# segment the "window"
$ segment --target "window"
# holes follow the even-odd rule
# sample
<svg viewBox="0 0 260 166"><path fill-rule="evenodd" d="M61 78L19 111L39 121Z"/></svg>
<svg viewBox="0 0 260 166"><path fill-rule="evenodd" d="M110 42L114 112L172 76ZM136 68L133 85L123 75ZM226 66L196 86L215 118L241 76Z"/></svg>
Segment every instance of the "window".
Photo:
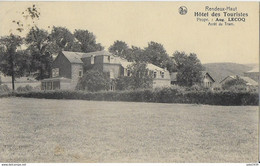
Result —
<svg viewBox="0 0 260 166"><path fill-rule="evenodd" d="M79 77L82 77L82 71L80 69L79 73Z"/></svg>
<svg viewBox="0 0 260 166"><path fill-rule="evenodd" d="M52 77L58 77L59 75L59 68L53 68L52 71Z"/></svg>
<svg viewBox="0 0 260 166"><path fill-rule="evenodd" d="M52 82L47 82L47 84L46 82L47 86L46 90L52 90Z"/></svg>
<svg viewBox="0 0 260 166"><path fill-rule="evenodd" d="M154 74L154 78L156 78L157 73L156 72L152 73Z"/></svg>
<svg viewBox="0 0 260 166"><path fill-rule="evenodd" d="M164 78L164 72L162 72L161 75L162 78Z"/></svg>
<svg viewBox="0 0 260 166"><path fill-rule="evenodd" d="M110 62L110 56L108 56L108 62Z"/></svg>
<svg viewBox="0 0 260 166"><path fill-rule="evenodd" d="M46 90L46 82L42 82L42 85L41 90Z"/></svg>
<svg viewBox="0 0 260 166"><path fill-rule="evenodd" d="M131 74L130 70L128 68L127 70L127 76L130 76Z"/></svg>
<svg viewBox="0 0 260 166"><path fill-rule="evenodd" d="M60 82L58 81L54 81L53 84L53 90L58 89L60 89Z"/></svg>
<svg viewBox="0 0 260 166"><path fill-rule="evenodd" d="M94 64L94 57L95 56L91 55L91 64Z"/></svg>
<svg viewBox="0 0 260 166"><path fill-rule="evenodd" d="M110 85L110 90L113 91L115 90L115 86L114 85Z"/></svg>

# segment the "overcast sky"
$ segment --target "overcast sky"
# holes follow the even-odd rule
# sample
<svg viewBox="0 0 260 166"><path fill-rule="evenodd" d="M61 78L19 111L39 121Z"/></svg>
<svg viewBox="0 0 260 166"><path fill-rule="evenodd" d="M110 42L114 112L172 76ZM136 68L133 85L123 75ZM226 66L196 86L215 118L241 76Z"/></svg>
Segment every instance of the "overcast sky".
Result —
<svg viewBox="0 0 260 166"><path fill-rule="evenodd" d="M45 29L49 26L61 26L66 27L73 32L76 29L86 29L94 33L97 38L97 42L101 43L106 49L116 40L124 40L129 46L133 45L141 47L146 47L149 41L155 41L163 44L169 55L172 55L176 50L180 51L184 51L188 53L193 52L197 54L202 63L227 62L232 62L244 64L249 63L258 63L259 55L259 27L258 2L231 2L227 3L223 2L163 2L39 2L35 3L31 2L0 2L0 36L7 35L14 29L13 19L21 19L20 11L21 12L33 4L40 8L41 16L38 22L38 26ZM201 22L197 22L193 12L200 11L204 11L205 6L216 7L224 7L228 6L237 7L240 12L247 12L249 15L244 23L236 23L236 26L211 27L206 24ZM180 15L177 9L181 6L186 6L189 12L185 15Z"/></svg>

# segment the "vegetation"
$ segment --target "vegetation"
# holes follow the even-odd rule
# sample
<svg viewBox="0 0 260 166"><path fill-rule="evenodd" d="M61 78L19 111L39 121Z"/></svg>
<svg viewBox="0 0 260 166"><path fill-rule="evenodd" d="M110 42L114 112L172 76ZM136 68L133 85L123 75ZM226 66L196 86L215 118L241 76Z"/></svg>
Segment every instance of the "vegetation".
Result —
<svg viewBox="0 0 260 166"><path fill-rule="evenodd" d="M122 91L102 91L98 92L74 91L35 91L19 93L13 93L14 96L21 97L41 98L54 99L75 99L86 100L109 101L118 101L141 102L146 102L169 103L182 103L197 104L220 105L259 105L259 97L258 93L242 92L220 91L221 92L203 91L186 91L177 87L170 87L168 88L163 88L154 90L150 89L146 89Z"/></svg>
<svg viewBox="0 0 260 166"><path fill-rule="evenodd" d="M33 27L29 32L26 37L25 39L25 43L27 46L27 52L30 56L30 66L29 70L31 74L31 72L35 72L35 78L39 80L50 77L51 68L51 64L53 60L52 55L53 52L51 40L50 40L48 32L44 30L42 30L37 27Z"/></svg>
<svg viewBox="0 0 260 166"><path fill-rule="evenodd" d="M10 90L7 85L0 85L0 93L3 93L10 92Z"/></svg>
<svg viewBox="0 0 260 166"><path fill-rule="evenodd" d="M3 74L12 77L12 87L13 91L15 88L14 81L15 81L15 77L19 77L23 75L25 67L24 67L26 59L24 52L18 49L22 44L22 38L19 36L11 34L10 36L6 36L1 38L0 41L0 69Z"/></svg>
<svg viewBox="0 0 260 166"><path fill-rule="evenodd" d="M96 70L89 70L85 72L83 76L79 81L77 87L78 90L84 90L93 92L98 91L105 90L109 90L110 86L110 80L108 75L100 71Z"/></svg>
<svg viewBox="0 0 260 166"><path fill-rule="evenodd" d="M27 85L23 87L21 86L16 89L17 92L29 92L33 90L33 87L29 85Z"/></svg>
<svg viewBox="0 0 260 166"><path fill-rule="evenodd" d="M229 90L234 87L234 86L244 88L242 89L246 88L246 81L245 81L242 79L238 77L234 78L236 79L229 80L225 82L222 86L223 89Z"/></svg>
<svg viewBox="0 0 260 166"><path fill-rule="evenodd" d="M162 44L152 41L148 43L148 47L143 48L145 49L138 48L140 47L132 46L130 49L129 46L123 41L118 41L118 40L114 42L114 44L109 47L109 51L114 54L118 56L126 59L129 61L137 62L141 63L145 62L147 63L151 63L162 68L167 68L167 70L171 72L175 70L173 62L167 53L165 49Z"/></svg>
<svg viewBox="0 0 260 166"><path fill-rule="evenodd" d="M118 90L128 90L143 89L147 89L152 88L153 80L152 75L147 68L145 63L135 63L128 68L129 73L126 73L130 75L128 76L122 76L118 78L115 81L117 91Z"/></svg>
<svg viewBox="0 0 260 166"><path fill-rule="evenodd" d="M196 54L192 53L188 55L184 52L180 52L176 51L173 55L173 58L172 58L177 69L177 79L179 84L184 86L188 86L188 87L192 86L196 84L200 84L202 79L202 76L201 71L205 70L204 69L199 59L198 59Z"/></svg>

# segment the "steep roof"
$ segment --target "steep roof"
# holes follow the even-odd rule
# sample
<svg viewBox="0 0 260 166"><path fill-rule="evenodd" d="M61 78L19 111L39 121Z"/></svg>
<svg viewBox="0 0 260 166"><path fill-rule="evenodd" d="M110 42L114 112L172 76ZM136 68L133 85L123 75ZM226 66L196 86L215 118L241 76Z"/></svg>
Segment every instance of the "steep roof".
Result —
<svg viewBox="0 0 260 166"><path fill-rule="evenodd" d="M82 57L85 53L74 52L62 51L63 55L72 63L83 63L81 59Z"/></svg>
<svg viewBox="0 0 260 166"><path fill-rule="evenodd" d="M214 83L215 81L212 76L211 76L209 72L205 71L201 71L202 75L205 76L203 75L208 75L213 81Z"/></svg>

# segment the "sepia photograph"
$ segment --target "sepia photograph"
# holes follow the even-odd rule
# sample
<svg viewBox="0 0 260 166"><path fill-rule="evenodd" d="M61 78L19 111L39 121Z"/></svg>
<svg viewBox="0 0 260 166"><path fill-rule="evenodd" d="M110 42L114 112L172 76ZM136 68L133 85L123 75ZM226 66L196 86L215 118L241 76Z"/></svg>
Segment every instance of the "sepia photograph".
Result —
<svg viewBox="0 0 260 166"><path fill-rule="evenodd" d="M0 162L3 166L9 163L259 163L259 11L259 2L197 2L185 1L179 2L165 1L43 1L0 1Z"/></svg>

